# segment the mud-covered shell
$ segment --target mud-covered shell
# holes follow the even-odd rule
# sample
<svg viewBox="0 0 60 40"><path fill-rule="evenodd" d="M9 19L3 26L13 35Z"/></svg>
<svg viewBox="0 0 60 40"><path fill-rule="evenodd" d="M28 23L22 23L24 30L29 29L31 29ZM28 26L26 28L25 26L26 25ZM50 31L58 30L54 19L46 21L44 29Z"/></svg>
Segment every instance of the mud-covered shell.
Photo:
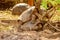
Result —
<svg viewBox="0 0 60 40"><path fill-rule="evenodd" d="M25 3L20 3L18 4L17 4L14 6L13 7L11 10L12 12L12 14L17 15L19 15L24 11L29 8L30 8L30 5L29 5Z"/></svg>

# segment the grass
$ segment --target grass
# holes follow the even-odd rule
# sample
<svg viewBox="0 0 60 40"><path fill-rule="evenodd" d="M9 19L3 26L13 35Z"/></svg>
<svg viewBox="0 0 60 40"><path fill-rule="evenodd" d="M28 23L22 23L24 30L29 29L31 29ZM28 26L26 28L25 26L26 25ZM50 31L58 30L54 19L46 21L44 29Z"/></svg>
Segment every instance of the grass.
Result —
<svg viewBox="0 0 60 40"><path fill-rule="evenodd" d="M18 19L18 15L12 15L12 12L7 10L3 11L0 11L0 20L17 20Z"/></svg>

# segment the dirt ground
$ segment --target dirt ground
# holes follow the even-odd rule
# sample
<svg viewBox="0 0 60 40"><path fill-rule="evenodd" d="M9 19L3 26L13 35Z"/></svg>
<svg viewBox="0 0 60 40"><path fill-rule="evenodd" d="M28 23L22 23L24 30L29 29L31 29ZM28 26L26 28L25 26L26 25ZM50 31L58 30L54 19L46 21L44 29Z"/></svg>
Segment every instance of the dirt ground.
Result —
<svg viewBox="0 0 60 40"><path fill-rule="evenodd" d="M16 25L18 25L17 23L15 23L16 22L16 20L14 22L12 21L12 24L7 22L9 24L6 24L5 22L6 22L7 20L3 20L2 23L0 23L0 40L60 40L60 32L59 31L56 31L54 29L49 30L49 29L44 29L44 30L31 30L30 31L28 30L28 31L25 31L21 29L17 26ZM10 20L11 21L11 20ZM5 21L5 22L4 22ZM4 23L3 22L4 22ZM5 23L5 24L4 23ZM15 23L15 24L14 23ZM14 25L13 24L14 24Z"/></svg>
<svg viewBox="0 0 60 40"><path fill-rule="evenodd" d="M28 31L18 32L12 33L8 31L9 32L0 32L0 40L60 40L60 33L47 33L43 31L41 32L32 31ZM59 36L59 37L58 38L58 36Z"/></svg>

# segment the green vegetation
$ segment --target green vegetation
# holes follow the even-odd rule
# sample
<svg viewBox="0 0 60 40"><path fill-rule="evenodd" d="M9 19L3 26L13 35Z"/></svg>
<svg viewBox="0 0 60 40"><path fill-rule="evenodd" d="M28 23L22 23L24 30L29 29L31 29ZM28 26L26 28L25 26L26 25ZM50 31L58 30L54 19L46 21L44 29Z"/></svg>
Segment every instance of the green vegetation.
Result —
<svg viewBox="0 0 60 40"><path fill-rule="evenodd" d="M60 0L42 0L41 6L46 9L48 9L47 4L50 3L54 8L55 6L60 4ZM60 8L59 7L59 9L60 9Z"/></svg>

